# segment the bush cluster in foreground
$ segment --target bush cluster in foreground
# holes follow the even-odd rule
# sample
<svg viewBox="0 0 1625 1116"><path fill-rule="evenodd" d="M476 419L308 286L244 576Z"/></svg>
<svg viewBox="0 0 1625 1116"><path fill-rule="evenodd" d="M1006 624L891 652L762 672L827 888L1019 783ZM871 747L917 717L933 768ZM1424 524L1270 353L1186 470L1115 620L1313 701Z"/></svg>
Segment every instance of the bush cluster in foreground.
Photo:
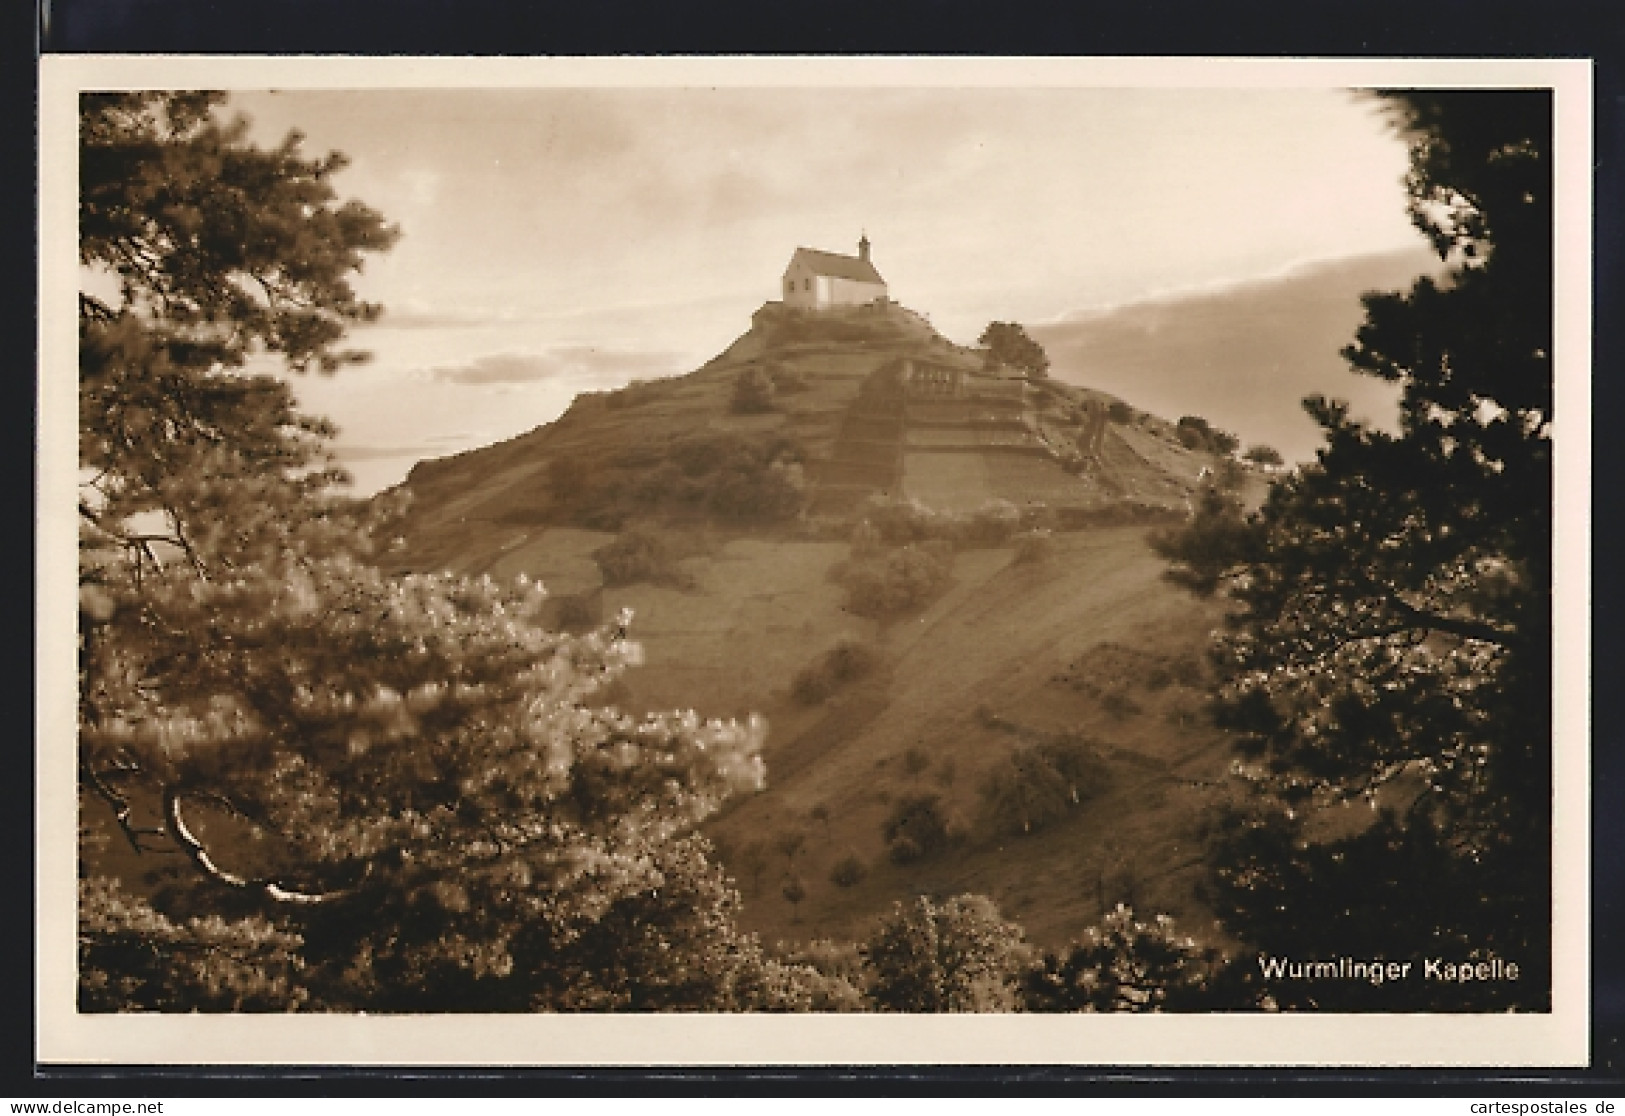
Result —
<svg viewBox="0 0 1625 1116"><path fill-rule="evenodd" d="M855 557L840 565L835 572L836 579L846 590L845 607L855 615L876 619L918 609L930 602L947 583L951 572L953 555L950 545L937 539L863 557Z"/></svg>
<svg viewBox="0 0 1625 1116"><path fill-rule="evenodd" d="M960 546L1005 546L1019 531L1048 528L1053 525L1054 514L1044 505L1035 503L1022 507L1004 499L990 499L971 512L957 512L933 508L914 498L873 496L860 505L857 516L861 524L867 524L881 541L894 545L937 540Z"/></svg>

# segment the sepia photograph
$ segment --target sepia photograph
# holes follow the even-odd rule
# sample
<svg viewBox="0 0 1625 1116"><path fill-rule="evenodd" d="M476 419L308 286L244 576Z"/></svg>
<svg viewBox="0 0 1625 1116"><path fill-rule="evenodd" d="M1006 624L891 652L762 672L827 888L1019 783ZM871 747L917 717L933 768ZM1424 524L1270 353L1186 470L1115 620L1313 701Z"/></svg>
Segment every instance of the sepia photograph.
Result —
<svg viewBox="0 0 1625 1116"><path fill-rule="evenodd" d="M1241 1064L1576 1064L1586 1057L1589 90L1587 63L701 59L465 60L52 58L42 69L40 831L40 1049L71 1061L1002 1062Z"/></svg>

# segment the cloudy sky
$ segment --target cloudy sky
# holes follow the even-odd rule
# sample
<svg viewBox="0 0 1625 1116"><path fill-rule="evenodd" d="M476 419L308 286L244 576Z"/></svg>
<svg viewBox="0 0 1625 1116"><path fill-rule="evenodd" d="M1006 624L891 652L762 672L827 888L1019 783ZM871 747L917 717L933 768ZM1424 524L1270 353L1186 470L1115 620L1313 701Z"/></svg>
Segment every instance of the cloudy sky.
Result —
<svg viewBox="0 0 1625 1116"><path fill-rule="evenodd" d="M404 234L393 252L369 261L360 286L388 308L383 324L356 332L374 363L299 387L308 406L340 423L342 453L365 491L397 482L415 460L491 443L555 418L577 391L692 370L748 327L750 312L777 293L779 277L797 244L850 253L864 231L893 296L966 344L992 319L1038 323L1181 290L1242 282L1313 261L1392 251L1419 243L1403 213L1404 148L1370 102L1338 89L559 89L236 92L230 98L266 143L297 127L311 151L341 150L352 159L337 186L381 210Z"/></svg>

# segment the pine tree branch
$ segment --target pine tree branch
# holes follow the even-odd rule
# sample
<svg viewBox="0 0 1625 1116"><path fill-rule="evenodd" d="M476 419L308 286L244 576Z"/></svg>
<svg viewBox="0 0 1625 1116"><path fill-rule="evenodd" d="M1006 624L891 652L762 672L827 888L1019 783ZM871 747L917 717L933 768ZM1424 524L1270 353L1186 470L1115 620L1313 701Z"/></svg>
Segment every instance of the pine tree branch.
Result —
<svg viewBox="0 0 1625 1116"><path fill-rule="evenodd" d="M82 762L80 766L82 776L87 786L111 808L115 822L135 853L140 854L167 850L146 845L142 842L141 837L162 837L166 833L165 829L136 826L132 819L132 808L125 796L115 789L88 763Z"/></svg>
<svg viewBox="0 0 1625 1116"><path fill-rule="evenodd" d="M164 814L168 833L204 875L216 882L235 889L260 891L275 902L308 905L332 902L350 897L356 892L356 886L329 891L309 892L288 887L274 880L262 878L251 878L228 871L215 862L202 842L187 825L182 812L182 800L188 792L186 788L172 784L165 786L163 793ZM370 861L362 874L362 880L371 874Z"/></svg>
<svg viewBox="0 0 1625 1116"><path fill-rule="evenodd" d="M1405 622L1397 627L1395 631L1419 627L1478 641L1505 645L1513 633L1484 622L1465 618L1444 616L1414 607L1393 593L1389 593L1384 601L1401 614Z"/></svg>

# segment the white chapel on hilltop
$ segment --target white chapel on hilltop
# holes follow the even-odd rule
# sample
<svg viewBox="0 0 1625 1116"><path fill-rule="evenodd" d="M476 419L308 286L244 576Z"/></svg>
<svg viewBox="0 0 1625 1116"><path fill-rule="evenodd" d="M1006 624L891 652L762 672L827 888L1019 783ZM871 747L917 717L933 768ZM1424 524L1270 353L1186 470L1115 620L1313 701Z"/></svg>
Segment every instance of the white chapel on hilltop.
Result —
<svg viewBox="0 0 1625 1116"><path fill-rule="evenodd" d="M801 247L797 248L784 274L783 287L785 305L792 308L818 310L834 307L862 305L885 300L888 287L870 260L870 243L865 235L858 243L858 255L850 256Z"/></svg>

